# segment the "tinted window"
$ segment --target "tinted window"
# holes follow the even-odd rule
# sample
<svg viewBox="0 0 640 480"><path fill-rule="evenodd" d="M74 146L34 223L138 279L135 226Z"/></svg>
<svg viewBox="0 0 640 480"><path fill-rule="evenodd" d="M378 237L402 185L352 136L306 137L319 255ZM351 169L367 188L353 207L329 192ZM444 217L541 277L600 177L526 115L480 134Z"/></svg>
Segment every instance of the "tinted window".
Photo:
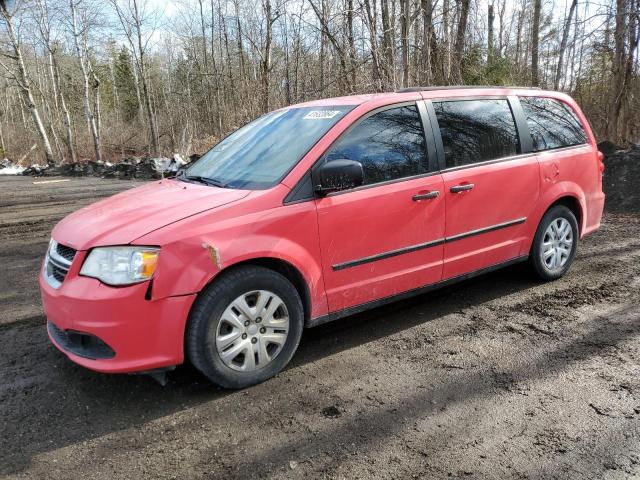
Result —
<svg viewBox="0 0 640 480"><path fill-rule="evenodd" d="M364 184L371 184L421 174L428 171L424 133L420 117L416 105L411 105L383 110L368 117L358 123L350 130L340 137L325 156L328 161L343 159L355 160L362 163L364 172Z"/></svg>
<svg viewBox="0 0 640 480"><path fill-rule="evenodd" d="M214 180L230 188L257 189L267 188L274 185L301 159L322 136L354 106L333 106L331 107L304 107L284 109L266 114L236 131L216 145L187 170L186 176L199 176Z"/></svg>
<svg viewBox="0 0 640 480"><path fill-rule="evenodd" d="M586 143L587 136L573 110L561 102L550 98L530 97L519 97L531 133L534 152Z"/></svg>
<svg viewBox="0 0 640 480"><path fill-rule="evenodd" d="M446 167L449 168L511 156L519 152L519 141L513 117L507 100L472 100L433 102L444 148Z"/></svg>

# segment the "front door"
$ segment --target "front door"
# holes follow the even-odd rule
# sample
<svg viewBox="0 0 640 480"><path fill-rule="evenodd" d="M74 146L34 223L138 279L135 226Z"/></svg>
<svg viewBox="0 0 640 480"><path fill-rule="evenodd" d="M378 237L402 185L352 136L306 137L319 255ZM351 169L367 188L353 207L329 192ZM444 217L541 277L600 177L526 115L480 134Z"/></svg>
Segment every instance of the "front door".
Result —
<svg viewBox="0 0 640 480"><path fill-rule="evenodd" d="M441 135L445 166L442 171L446 209L446 221L444 253L443 280L508 261L520 256L527 241L526 226L536 205L539 194L539 166L535 154L522 154L517 130L508 99L493 99L433 101L433 109Z"/></svg>
<svg viewBox="0 0 640 480"><path fill-rule="evenodd" d="M335 193L316 200L325 286L330 311L336 311L386 297L439 281L442 274L445 199L442 179L435 167L435 158L429 163L423 126L417 106L413 103L382 108L367 115L344 133L328 150L320 162L342 159L356 160L363 164L364 185L354 189Z"/></svg>

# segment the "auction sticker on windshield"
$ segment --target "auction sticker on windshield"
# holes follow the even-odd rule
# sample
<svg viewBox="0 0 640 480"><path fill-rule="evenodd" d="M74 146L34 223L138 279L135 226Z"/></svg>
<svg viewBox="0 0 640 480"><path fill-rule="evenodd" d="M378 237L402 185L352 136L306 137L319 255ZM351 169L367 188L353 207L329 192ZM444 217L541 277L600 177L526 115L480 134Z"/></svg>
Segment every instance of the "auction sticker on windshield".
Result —
<svg viewBox="0 0 640 480"><path fill-rule="evenodd" d="M340 111L330 110L318 110L314 111L311 111L302 118L306 120L309 119L329 119L333 118L341 113Z"/></svg>

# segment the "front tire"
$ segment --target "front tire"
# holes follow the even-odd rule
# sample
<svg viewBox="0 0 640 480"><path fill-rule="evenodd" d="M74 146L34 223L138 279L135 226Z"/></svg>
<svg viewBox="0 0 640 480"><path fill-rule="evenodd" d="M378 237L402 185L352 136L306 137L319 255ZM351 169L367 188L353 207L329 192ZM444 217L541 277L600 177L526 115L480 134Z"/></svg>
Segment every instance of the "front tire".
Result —
<svg viewBox="0 0 640 480"><path fill-rule="evenodd" d="M536 232L530 254L530 260L534 271L539 278L545 281L551 281L562 277L567 272L575 257L579 239L579 231L576 218L572 211L563 205L557 205L548 210L542 219Z"/></svg>
<svg viewBox="0 0 640 480"><path fill-rule="evenodd" d="M277 374L288 364L298 347L304 323L304 313L301 300L295 288L284 276L272 270L256 266L243 266L223 274L200 294L190 313L186 336L187 355L192 364L211 381L225 388L238 389L259 383Z"/></svg>

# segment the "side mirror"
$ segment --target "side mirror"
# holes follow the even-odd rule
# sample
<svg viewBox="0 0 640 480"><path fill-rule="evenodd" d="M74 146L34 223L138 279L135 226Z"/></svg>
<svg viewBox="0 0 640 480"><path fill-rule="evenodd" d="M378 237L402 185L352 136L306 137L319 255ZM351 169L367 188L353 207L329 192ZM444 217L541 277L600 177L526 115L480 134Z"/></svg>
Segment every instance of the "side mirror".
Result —
<svg viewBox="0 0 640 480"><path fill-rule="evenodd" d="M326 194L337 191L353 188L363 184L363 168L361 163L356 161L344 159L325 162L314 174L314 187L315 191L321 194Z"/></svg>

